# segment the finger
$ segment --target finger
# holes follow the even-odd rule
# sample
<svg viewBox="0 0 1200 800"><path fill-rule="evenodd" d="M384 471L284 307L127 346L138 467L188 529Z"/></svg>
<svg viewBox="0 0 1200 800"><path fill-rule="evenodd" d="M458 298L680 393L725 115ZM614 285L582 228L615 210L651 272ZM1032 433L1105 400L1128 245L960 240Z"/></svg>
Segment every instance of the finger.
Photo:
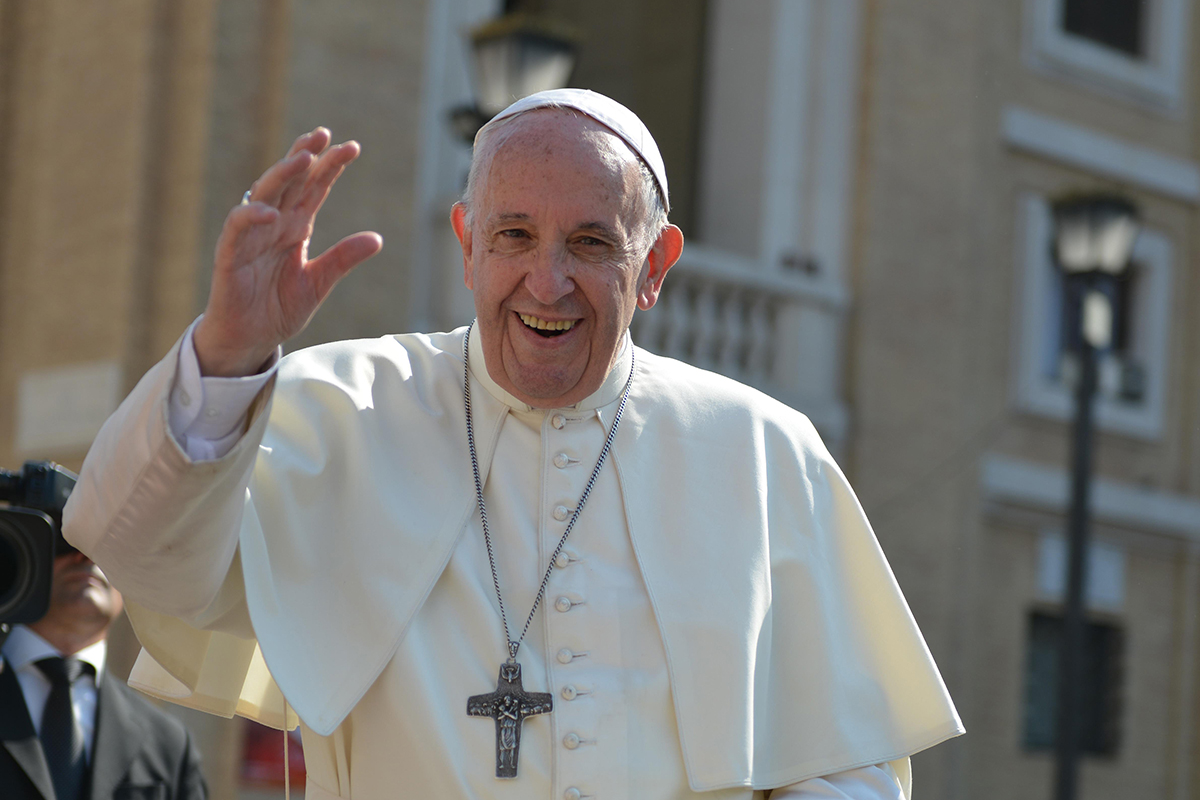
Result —
<svg viewBox="0 0 1200 800"><path fill-rule="evenodd" d="M315 216L323 204L333 185L348 165L358 158L362 150L357 142L349 141L327 150L309 172L301 189L296 195L295 203L304 213Z"/></svg>
<svg viewBox="0 0 1200 800"><path fill-rule="evenodd" d="M272 206L257 202L236 206L228 214L217 242L215 264L237 266L234 262L237 248L247 232L254 227L272 223L278 219L279 211Z"/></svg>
<svg viewBox="0 0 1200 800"><path fill-rule="evenodd" d="M322 127L318 128L297 138L285 156L265 172L250 188L250 200L264 202L278 206L280 197L291 181L312 163L308 156L317 156L328 147L331 135L328 129Z"/></svg>
<svg viewBox="0 0 1200 800"><path fill-rule="evenodd" d="M318 159L309 150L301 149L300 151L281 160L268 169L252 186L250 198L252 202L259 202L278 207L285 192L294 184L302 186L305 181L307 172Z"/></svg>
<svg viewBox="0 0 1200 800"><path fill-rule="evenodd" d="M331 132L322 125L315 129L298 137L287 152L287 156L292 156L299 152L303 149L318 155L326 149L331 141Z"/></svg>
<svg viewBox="0 0 1200 800"><path fill-rule="evenodd" d="M308 272L317 298L322 300L338 281L359 264L381 251L383 244L382 236L374 232L359 232L341 240L316 258L308 262L303 269Z"/></svg>

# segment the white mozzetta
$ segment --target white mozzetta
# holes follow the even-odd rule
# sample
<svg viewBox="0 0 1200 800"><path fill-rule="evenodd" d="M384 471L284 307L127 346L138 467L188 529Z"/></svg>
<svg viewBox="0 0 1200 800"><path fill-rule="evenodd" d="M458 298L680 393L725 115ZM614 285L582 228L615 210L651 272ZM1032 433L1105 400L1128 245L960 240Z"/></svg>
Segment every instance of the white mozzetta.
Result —
<svg viewBox="0 0 1200 800"><path fill-rule="evenodd" d="M1145 188L1178 199L1195 203L1200 197L1200 170L1194 161L1183 159L1119 139L1115 137L1018 106L1009 106L1003 111L1002 130L1006 143L1013 147L1103 175L1132 182Z"/></svg>
<svg viewBox="0 0 1200 800"><path fill-rule="evenodd" d="M153 658L140 659L136 679L177 702L282 723L280 687L302 720L311 751L314 784L333 796L382 796L371 789L412 774L422 796L482 795L463 788L486 784L494 797L560 796L567 787L544 783L574 774L587 783L620 777L630 753L644 752L676 772L646 799L721 790L727 798L894 760L961 732L957 716L856 499L803 415L729 380L641 351L630 400L611 454L570 545L577 560L555 570L547 596L572 600L565 613L544 606L522 661L528 687L576 688L564 711L529 721L521 765L532 785L494 785L494 734L488 723L459 712L451 699L491 689L504 654L463 445L461 331L326 345L286 358L242 441L220 461L192 464L164 425L177 352L151 371L98 437L67 512L67 533L127 589L136 629ZM575 503L587 464L595 458L629 363L623 358L599 392L576 408L534 413L488 380L480 355L472 361L475 429L488 505L506 538L496 554L506 597L515 608L532 598L558 525L553 508ZM638 705L647 705L647 729L612 722ZM569 454L567 468L552 464L558 453ZM147 604L187 620L146 611Z"/></svg>

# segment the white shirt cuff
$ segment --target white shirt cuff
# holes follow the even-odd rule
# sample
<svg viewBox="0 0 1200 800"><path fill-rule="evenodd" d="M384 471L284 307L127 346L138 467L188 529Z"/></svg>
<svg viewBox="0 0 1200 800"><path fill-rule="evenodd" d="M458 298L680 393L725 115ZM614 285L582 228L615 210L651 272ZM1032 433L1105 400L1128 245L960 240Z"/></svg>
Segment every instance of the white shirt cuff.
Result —
<svg viewBox="0 0 1200 800"><path fill-rule="evenodd" d="M769 795L770 800L850 800L906 800L900 779L890 764L886 762L878 765L837 773L772 790Z"/></svg>
<svg viewBox="0 0 1200 800"><path fill-rule="evenodd" d="M254 399L276 372L281 353L279 347L263 371L252 376L232 378L202 377L193 342L193 334L198 318L185 332L179 351L175 381L169 396L168 419L170 431L192 461L216 460L229 452L241 437L249 408Z"/></svg>

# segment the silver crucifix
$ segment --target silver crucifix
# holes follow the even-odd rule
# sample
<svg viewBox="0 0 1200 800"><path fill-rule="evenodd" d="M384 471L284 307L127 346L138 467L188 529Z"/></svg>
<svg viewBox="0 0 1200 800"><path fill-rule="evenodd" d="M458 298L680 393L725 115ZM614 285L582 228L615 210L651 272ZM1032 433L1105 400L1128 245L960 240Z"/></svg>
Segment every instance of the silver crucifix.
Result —
<svg viewBox="0 0 1200 800"><path fill-rule="evenodd" d="M496 692L468 697L467 715L493 717L496 725L496 778L516 778L517 772L521 725L526 717L547 713L552 710L552 696L548 693L530 693L523 690L520 664L510 661L500 666Z"/></svg>

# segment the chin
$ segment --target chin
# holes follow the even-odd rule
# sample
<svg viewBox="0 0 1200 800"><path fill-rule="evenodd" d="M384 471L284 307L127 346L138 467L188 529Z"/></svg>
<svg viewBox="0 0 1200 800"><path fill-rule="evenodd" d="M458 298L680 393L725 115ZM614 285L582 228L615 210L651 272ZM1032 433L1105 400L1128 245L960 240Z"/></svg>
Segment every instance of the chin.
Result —
<svg viewBox="0 0 1200 800"><path fill-rule="evenodd" d="M551 408L555 401L571 394L578 389L585 376L585 371L577 375L570 374L567 370L550 368L545 370L523 370L513 374L505 374L509 384L522 396L536 402L531 404L540 404Z"/></svg>

